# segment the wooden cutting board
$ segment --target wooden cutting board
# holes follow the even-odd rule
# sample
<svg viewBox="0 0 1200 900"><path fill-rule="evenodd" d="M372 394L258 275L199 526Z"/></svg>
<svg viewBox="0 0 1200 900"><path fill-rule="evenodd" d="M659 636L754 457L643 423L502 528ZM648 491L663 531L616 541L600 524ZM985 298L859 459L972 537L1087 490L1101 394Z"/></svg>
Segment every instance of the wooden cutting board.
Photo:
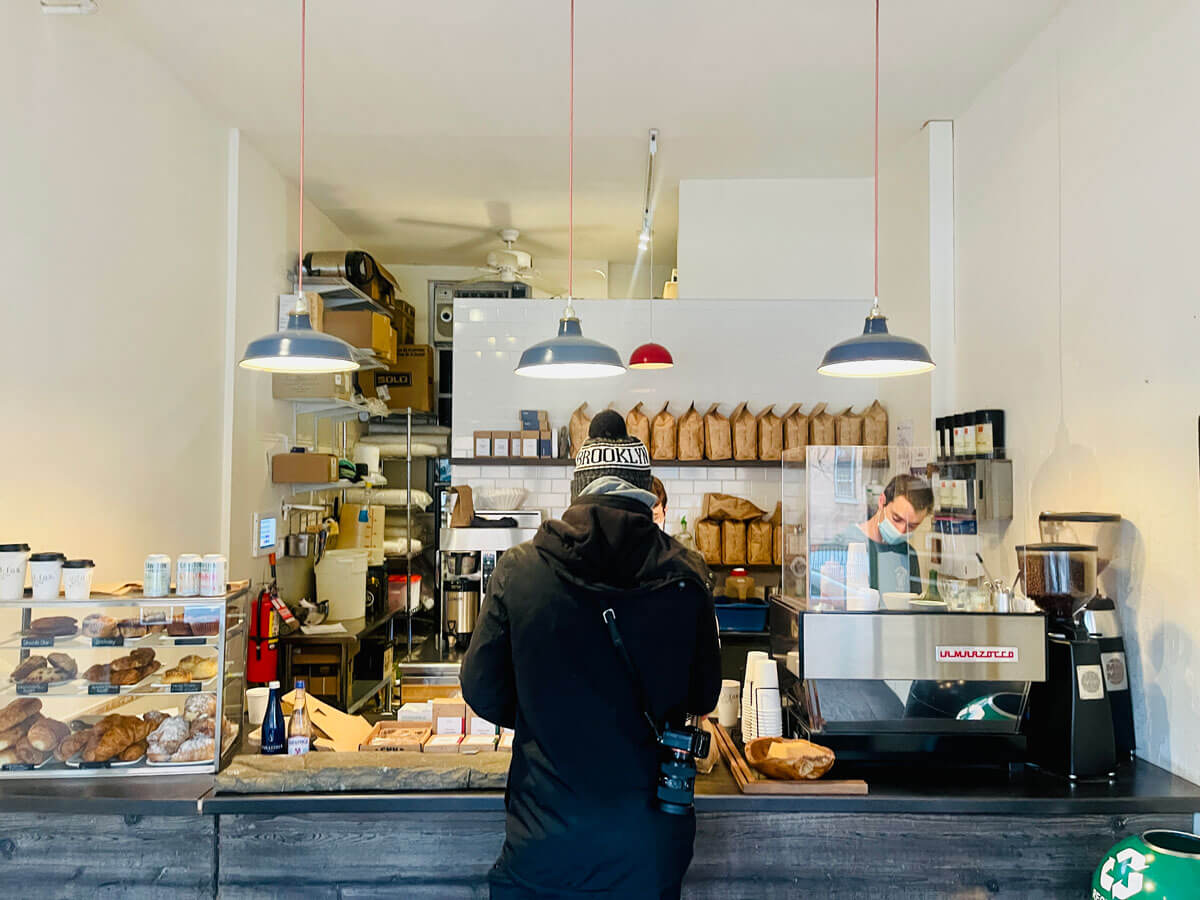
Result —
<svg viewBox="0 0 1200 900"><path fill-rule="evenodd" d="M306 698L306 705L312 722L329 740L319 738L313 742L329 749L344 752L356 752L373 727L364 717L347 714L309 694ZM290 716L294 701L294 690L280 699L286 716Z"/></svg>
<svg viewBox="0 0 1200 900"><path fill-rule="evenodd" d="M808 781L788 781L768 779L749 766L740 749L723 727L710 720L715 740L741 792L748 794L787 795L867 795L868 784L862 779L820 779Z"/></svg>

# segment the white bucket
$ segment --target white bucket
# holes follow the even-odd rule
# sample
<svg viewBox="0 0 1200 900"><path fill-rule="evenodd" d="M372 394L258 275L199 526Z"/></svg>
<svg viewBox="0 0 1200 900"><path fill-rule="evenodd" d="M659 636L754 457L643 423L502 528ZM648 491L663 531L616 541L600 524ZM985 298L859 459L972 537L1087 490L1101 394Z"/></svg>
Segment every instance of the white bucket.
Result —
<svg viewBox="0 0 1200 900"><path fill-rule="evenodd" d="M369 551L365 549L340 549L326 551L320 563L316 565L315 570L318 600L329 602L328 620L345 620L365 617L366 607L366 581Z"/></svg>

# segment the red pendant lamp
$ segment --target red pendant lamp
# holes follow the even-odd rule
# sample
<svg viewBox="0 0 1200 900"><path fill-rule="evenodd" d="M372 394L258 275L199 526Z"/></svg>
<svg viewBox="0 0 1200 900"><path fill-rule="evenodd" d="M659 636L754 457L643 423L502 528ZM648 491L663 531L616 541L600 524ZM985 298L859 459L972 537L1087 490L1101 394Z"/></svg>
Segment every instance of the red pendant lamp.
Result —
<svg viewBox="0 0 1200 900"><path fill-rule="evenodd" d="M653 253L653 232L651 228L651 202L654 158L657 150L658 129L651 129L650 134L648 165L643 215L643 226L639 238L639 243L642 249L649 248L649 270L650 334L653 339L653 312L654 290ZM666 347L652 340L635 348L630 357L629 368L641 370L660 370L674 367L673 357Z"/></svg>

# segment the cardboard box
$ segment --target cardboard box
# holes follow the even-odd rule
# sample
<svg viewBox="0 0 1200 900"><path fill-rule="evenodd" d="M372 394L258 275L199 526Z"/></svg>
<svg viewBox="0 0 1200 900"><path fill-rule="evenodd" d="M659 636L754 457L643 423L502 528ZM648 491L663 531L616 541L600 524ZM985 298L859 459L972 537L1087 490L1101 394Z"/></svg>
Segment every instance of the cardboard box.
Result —
<svg viewBox="0 0 1200 900"><path fill-rule="evenodd" d="M272 394L275 399L333 399L350 400L353 392L353 381L351 373L328 373L324 374L272 374Z"/></svg>
<svg viewBox="0 0 1200 900"><path fill-rule="evenodd" d="M323 453L285 453L272 456L272 482L277 483L324 483L337 481L337 463L338 459L335 455Z"/></svg>
<svg viewBox="0 0 1200 900"><path fill-rule="evenodd" d="M376 370L360 375L360 382L365 390L385 400L390 409L401 410L411 406L415 411L434 412L433 347L426 345L398 345L397 350L397 363L386 370ZM386 399L380 394L380 388L386 388L388 395Z"/></svg>
<svg viewBox="0 0 1200 900"><path fill-rule="evenodd" d="M537 458L539 455L539 432L536 430L521 431L522 443L522 456L528 458Z"/></svg>
<svg viewBox="0 0 1200 900"><path fill-rule="evenodd" d="M520 410L520 417L522 430L529 431L546 431L550 430L548 413L543 410Z"/></svg>
<svg viewBox="0 0 1200 900"><path fill-rule="evenodd" d="M518 431L512 431L508 433L509 441L509 453L510 457L524 457L524 450L522 440L522 432Z"/></svg>
<svg viewBox="0 0 1200 900"><path fill-rule="evenodd" d="M461 735L434 734L423 745L422 752L427 753L456 754L459 752L459 745L462 739Z"/></svg>
<svg viewBox="0 0 1200 900"><path fill-rule="evenodd" d="M468 706L467 708L466 727L465 734L474 736L485 735L495 736L497 733L497 726L478 715Z"/></svg>
<svg viewBox="0 0 1200 900"><path fill-rule="evenodd" d="M432 701L406 702L397 710L397 721L406 722L432 722Z"/></svg>
<svg viewBox="0 0 1200 900"><path fill-rule="evenodd" d="M511 753L513 749L514 734L503 734L499 739L497 746L497 751L500 752Z"/></svg>
<svg viewBox="0 0 1200 900"><path fill-rule="evenodd" d="M310 323L313 330L322 331L324 323L324 300L321 294L314 292L304 292L309 311ZM296 304L296 294L283 294L278 296L278 317L279 321L278 330L284 330L287 326L289 317Z"/></svg>
<svg viewBox="0 0 1200 900"><path fill-rule="evenodd" d="M394 303L392 320L399 334L398 345L411 344L415 342L415 309L412 304L397 298Z"/></svg>
<svg viewBox="0 0 1200 900"><path fill-rule="evenodd" d="M541 458L553 458L553 440L551 431L540 431L538 441L538 456Z"/></svg>
<svg viewBox="0 0 1200 900"><path fill-rule="evenodd" d="M509 432L504 432L491 432L492 457L510 457Z"/></svg>
<svg viewBox="0 0 1200 900"><path fill-rule="evenodd" d="M382 721L377 723L358 748L361 751L381 751L396 752L400 751L421 752L424 744L431 736L430 723L394 722Z"/></svg>
<svg viewBox="0 0 1200 900"><path fill-rule="evenodd" d="M397 355L399 342L397 330L392 326L388 326L390 330L389 345L388 351L384 354L381 354L381 358L392 364L397 363Z"/></svg>
<svg viewBox="0 0 1200 900"><path fill-rule="evenodd" d="M432 702L433 717L432 722L434 735L462 735L464 731L464 726L467 708L464 700L460 698L435 698Z"/></svg>
<svg viewBox="0 0 1200 900"><path fill-rule="evenodd" d="M492 433L488 431L476 431L474 434L474 457L479 458L491 457L493 453Z"/></svg>
<svg viewBox="0 0 1200 900"><path fill-rule="evenodd" d="M359 348L369 349L380 355L387 355L391 350L391 323L388 317L370 310L347 311L343 310L326 311L324 318L324 329L326 333L336 336Z"/></svg>
<svg viewBox="0 0 1200 900"><path fill-rule="evenodd" d="M488 736L484 735L466 735L461 741L459 747L459 753L492 753L496 752L497 736L493 735Z"/></svg>

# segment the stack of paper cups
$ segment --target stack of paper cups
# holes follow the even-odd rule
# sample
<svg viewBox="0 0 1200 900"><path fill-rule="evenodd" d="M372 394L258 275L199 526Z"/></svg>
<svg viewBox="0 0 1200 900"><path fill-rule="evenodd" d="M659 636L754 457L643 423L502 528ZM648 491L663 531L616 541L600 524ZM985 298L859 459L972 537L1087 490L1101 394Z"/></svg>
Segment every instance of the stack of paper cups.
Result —
<svg viewBox="0 0 1200 900"><path fill-rule="evenodd" d="M757 661L755 668L754 689L754 729L756 737L782 737L782 713L778 679L778 669L775 661L769 658Z"/></svg>
<svg viewBox="0 0 1200 900"><path fill-rule="evenodd" d="M865 590L870 588L869 561L866 543L849 543L847 550L845 580L848 596L851 591L860 589Z"/></svg>
<svg viewBox="0 0 1200 900"><path fill-rule="evenodd" d="M745 674L741 700L742 704L741 729L743 742L748 742L757 736L755 732L754 697L754 678L758 663L770 659L765 651L751 651L747 653Z"/></svg>

